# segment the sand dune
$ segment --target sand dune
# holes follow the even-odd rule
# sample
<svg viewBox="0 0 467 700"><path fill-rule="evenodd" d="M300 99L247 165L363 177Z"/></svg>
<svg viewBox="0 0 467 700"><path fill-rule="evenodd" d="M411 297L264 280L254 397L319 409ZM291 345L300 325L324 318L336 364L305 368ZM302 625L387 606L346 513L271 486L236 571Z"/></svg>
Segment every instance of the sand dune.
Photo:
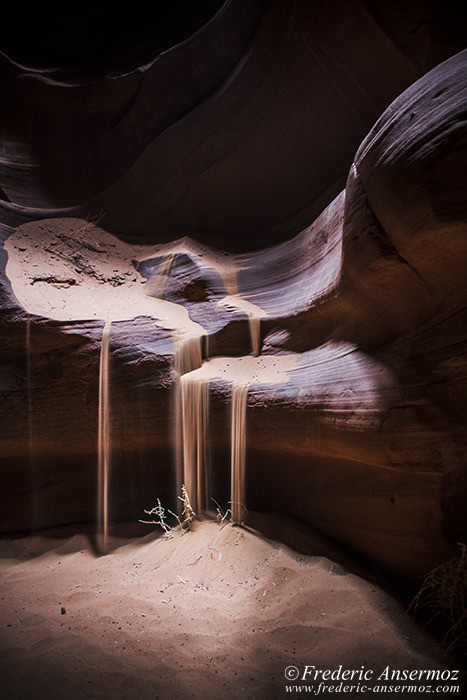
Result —
<svg viewBox="0 0 467 700"><path fill-rule="evenodd" d="M391 595L326 557L301 554L276 541L263 538L255 531L207 520L194 524L194 531L167 537L155 532L132 542L114 539L112 553L96 558L86 536L55 540L37 536L2 542L2 591L1 595L2 643L1 666L5 698L140 698L144 699L227 698L269 699L289 696L286 685L298 685L299 681L286 681L284 669L293 665L302 673L306 665L324 669L363 669L376 677L389 665L391 669L448 669L450 661L437 645L418 628ZM346 693L346 697L360 697L356 691Z"/></svg>

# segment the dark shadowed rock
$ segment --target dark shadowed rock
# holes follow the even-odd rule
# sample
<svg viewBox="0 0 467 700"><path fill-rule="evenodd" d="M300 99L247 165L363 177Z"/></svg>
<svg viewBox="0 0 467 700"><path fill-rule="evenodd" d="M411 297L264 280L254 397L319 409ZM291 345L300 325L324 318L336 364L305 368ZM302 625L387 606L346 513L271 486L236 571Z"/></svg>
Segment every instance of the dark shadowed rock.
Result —
<svg viewBox="0 0 467 700"><path fill-rule="evenodd" d="M441 31L454 16L451 3L421 1L409 10L406 3L393 3L385 11L381 2L327 0L324 5L306 0L233 0L225 3L207 2L191 4L179 1L172 6L174 16L179 5L190 6L185 38L160 52L160 21L139 22L142 43L97 67L43 65L32 57L17 64L0 55L3 88L0 124L4 136L0 177L2 220L12 225L50 216L94 217L101 221L104 228L122 237L150 242L173 240L196 228L201 238L219 248L245 252L286 239L308 226L342 189L356 149L376 119L394 98L429 69L463 47L458 35ZM59 18L47 23L39 16L32 28L39 54L59 48L40 38L48 35ZM116 31L122 50L139 25L137 16ZM101 16L98 12L79 54L90 50ZM6 36L5 54L13 42L17 51L34 53L33 42L16 43ZM74 31L67 18L61 37ZM80 11L77 31L83 23ZM32 19L24 18L26 28Z"/></svg>

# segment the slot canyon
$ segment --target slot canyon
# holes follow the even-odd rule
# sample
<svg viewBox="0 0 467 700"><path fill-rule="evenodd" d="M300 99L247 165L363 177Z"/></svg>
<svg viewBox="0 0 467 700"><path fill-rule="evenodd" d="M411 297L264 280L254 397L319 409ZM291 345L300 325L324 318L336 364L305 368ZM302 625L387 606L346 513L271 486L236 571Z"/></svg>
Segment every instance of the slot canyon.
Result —
<svg viewBox="0 0 467 700"><path fill-rule="evenodd" d="M16 12L0 33L0 377L0 451L1 681L5 698L272 699L303 692L353 698L371 691L396 698L460 692L465 640L465 590L437 625L412 601L425 580L457 594L466 583L466 323L467 289L466 202L467 86L466 13L460 2L391 0L161 0L143 11L65 8L50 17L40 9ZM440 571L455 574L439 584Z"/></svg>

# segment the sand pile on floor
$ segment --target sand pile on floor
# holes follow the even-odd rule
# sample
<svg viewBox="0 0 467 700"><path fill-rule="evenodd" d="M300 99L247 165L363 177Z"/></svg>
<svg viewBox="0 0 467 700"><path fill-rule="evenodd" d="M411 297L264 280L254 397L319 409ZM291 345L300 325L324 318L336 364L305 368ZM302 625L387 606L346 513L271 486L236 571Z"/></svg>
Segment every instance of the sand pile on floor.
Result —
<svg viewBox="0 0 467 700"><path fill-rule="evenodd" d="M446 669L444 654L417 628L391 596L324 557L306 556L246 529L206 521L194 524L194 531L168 538L155 533L115 548L109 555L96 559L85 536L56 540L34 537L2 542L1 637L1 672L4 698L138 698L145 699L224 698L265 699L288 696L285 668L312 665L322 669L359 669L363 666L377 674L389 665L393 669Z"/></svg>

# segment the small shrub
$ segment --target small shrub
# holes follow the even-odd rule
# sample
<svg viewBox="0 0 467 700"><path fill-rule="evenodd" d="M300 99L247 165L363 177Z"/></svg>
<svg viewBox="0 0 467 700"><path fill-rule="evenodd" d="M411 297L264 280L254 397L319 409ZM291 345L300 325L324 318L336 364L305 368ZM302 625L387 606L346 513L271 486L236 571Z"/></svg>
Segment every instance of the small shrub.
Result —
<svg viewBox="0 0 467 700"><path fill-rule="evenodd" d="M232 516L230 507L224 511L217 501L211 497L211 499L216 505L217 521L220 526L222 526L228 522L231 522L231 518Z"/></svg>
<svg viewBox="0 0 467 700"><path fill-rule="evenodd" d="M467 648L467 545L462 542L459 546L459 555L436 568L428 574L409 608L412 608L415 615L419 610L429 616L427 625L434 630L440 631L443 636L443 642L449 651L465 652Z"/></svg>
<svg viewBox="0 0 467 700"><path fill-rule="evenodd" d="M160 526L168 537L172 537L179 527L182 534L190 530L192 521L196 518L196 514L192 508L188 494L183 484L181 490L182 495L177 497L182 501L183 505L182 515L180 516L168 509L166 510L162 505L159 498L157 500L157 505L149 510L143 510L148 516L156 516L151 520L146 520L140 519L139 522L147 524ZM173 516L177 522L176 526L170 525L167 521L167 514Z"/></svg>

